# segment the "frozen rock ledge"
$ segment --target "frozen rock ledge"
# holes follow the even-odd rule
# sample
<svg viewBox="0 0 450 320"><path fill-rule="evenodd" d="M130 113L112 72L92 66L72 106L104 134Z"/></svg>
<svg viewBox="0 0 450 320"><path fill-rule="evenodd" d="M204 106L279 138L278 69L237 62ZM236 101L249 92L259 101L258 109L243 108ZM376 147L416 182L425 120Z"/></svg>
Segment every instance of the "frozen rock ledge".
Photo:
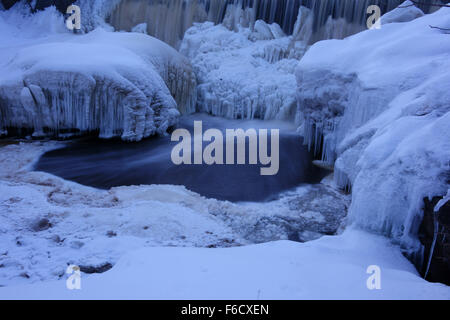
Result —
<svg viewBox="0 0 450 320"><path fill-rule="evenodd" d="M158 40L144 34L134 33L115 33L99 29L84 35L71 34L60 22L64 19L53 7L30 16L18 9L13 13L0 13L1 38L5 40L0 51L0 130L11 129L26 129L34 132L33 136L69 134L97 133L102 138L120 137L124 140L135 141L156 134L162 134L177 121L180 112L191 112L195 106L195 77L188 61L169 46Z"/></svg>
<svg viewBox="0 0 450 320"><path fill-rule="evenodd" d="M418 230L423 217L423 199L444 195L448 189L450 173L450 110L449 103L450 65L448 57L450 50L449 35L428 26L435 25L450 29L450 8L443 8L433 14L425 15L411 21L385 24L380 30L368 30L342 40L333 40L318 42L310 48L301 61L296 72L298 87L298 113L303 115L305 122L304 129L305 139L324 161L335 165L335 183L341 187L352 187L352 203L349 209L349 223L362 229L385 235L402 245L405 253L415 260L420 253L421 246L417 238Z"/></svg>

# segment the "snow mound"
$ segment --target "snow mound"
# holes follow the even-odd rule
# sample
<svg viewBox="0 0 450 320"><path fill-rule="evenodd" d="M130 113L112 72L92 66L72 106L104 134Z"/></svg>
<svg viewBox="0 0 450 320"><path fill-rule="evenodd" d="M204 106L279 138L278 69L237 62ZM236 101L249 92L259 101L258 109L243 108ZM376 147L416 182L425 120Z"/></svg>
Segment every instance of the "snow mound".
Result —
<svg viewBox="0 0 450 320"><path fill-rule="evenodd" d="M195 105L195 79L188 61L169 46L156 39L143 34L131 33L114 33L99 29L84 35L72 34L64 28L62 16L52 7L31 16L19 8L0 13L0 20L2 44L0 51L0 72L4 75L0 81L0 128L21 128L34 129L34 136L41 136L45 133L78 132L87 132L98 131L100 137L107 138L119 136L124 140L136 141L155 134L164 134L168 127L176 123L179 113L177 106L181 112L191 112Z"/></svg>
<svg viewBox="0 0 450 320"><path fill-rule="evenodd" d="M296 87L294 71L298 62L295 58L301 56L306 49L302 42L298 42L296 46L292 46L292 37L284 36L282 30L275 24L269 25L260 20L256 23L254 31L248 28L242 28L237 32L231 31L222 25L214 25L210 22L195 25L187 30L179 51L189 58L197 74L198 86L198 111L234 119L293 119L295 111L295 97Z"/></svg>
<svg viewBox="0 0 450 320"><path fill-rule="evenodd" d="M297 70L299 113L305 117L304 131L306 139L327 162L335 162L335 181L340 187L351 186L353 191L348 221L362 228L384 234L391 237L413 251L418 251L417 232L421 221L423 198L446 194L450 180L450 93L448 89L450 85L450 43L448 35L429 25L450 28L450 9L443 8L436 12L405 23L386 24L379 30L369 30L343 40L322 41L312 46L301 61Z"/></svg>

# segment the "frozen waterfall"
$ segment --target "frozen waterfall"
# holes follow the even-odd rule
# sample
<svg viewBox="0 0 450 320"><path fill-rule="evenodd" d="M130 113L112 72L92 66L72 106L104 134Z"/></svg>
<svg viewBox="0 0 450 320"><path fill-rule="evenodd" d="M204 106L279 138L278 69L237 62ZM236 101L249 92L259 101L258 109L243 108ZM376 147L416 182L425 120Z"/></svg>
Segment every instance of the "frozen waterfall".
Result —
<svg viewBox="0 0 450 320"><path fill-rule="evenodd" d="M238 30L238 26L247 27L252 27L258 19L270 24L277 23L286 34L292 34L295 29L295 25L300 7L310 8L314 17L308 39L303 39L310 43L329 38L341 38L361 31L365 28L367 16L366 10L369 5L375 4L379 6L383 13L393 9L403 2L402 0L268 0L125 0L119 1L115 0L118 4L112 11L108 20L116 29L129 31L135 26L141 23L147 23L147 32L173 46L178 47L186 30L196 22L210 21L216 24L221 23L234 30ZM421 7L425 11L430 10L426 4ZM440 0L425 0L426 3L436 2Z"/></svg>

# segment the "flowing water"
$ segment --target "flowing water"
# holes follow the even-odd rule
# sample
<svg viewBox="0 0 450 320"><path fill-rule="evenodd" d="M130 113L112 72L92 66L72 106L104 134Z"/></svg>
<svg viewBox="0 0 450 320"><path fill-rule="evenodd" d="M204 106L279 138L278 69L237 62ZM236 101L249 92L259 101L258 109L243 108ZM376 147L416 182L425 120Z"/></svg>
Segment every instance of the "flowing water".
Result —
<svg viewBox="0 0 450 320"><path fill-rule="evenodd" d="M117 29L129 31L138 24L147 22L147 32L177 48L186 30L196 22L212 21L217 24L222 23L233 29L237 30L239 25L246 27L252 26L256 20L260 19L270 23L276 23L280 25L286 34L292 34L297 18L300 6L311 9L314 18L311 33L311 37L307 40L311 43L328 38L342 38L366 29L367 9L370 5L378 5L383 13L392 10L405 1L403 0L122 0L115 10L111 14L107 20ZM427 13L431 8L428 4L441 2L441 0L422 0L420 7ZM330 23L330 18L334 21L339 20L343 23Z"/></svg>
<svg viewBox="0 0 450 320"><path fill-rule="evenodd" d="M220 130L241 128L245 130L252 128L257 129L280 129L280 164L278 174L273 176L260 176L261 165L240 165L174 165L171 159L172 148L178 143L171 141L170 136L147 139L138 143L125 143L118 141L103 141L99 144L97 139L85 139L72 142L65 148L51 151L42 156L36 166L35 170L44 171L86 185L104 189L116 186L148 184L161 184L182 185L204 196L228 201L264 201L276 198L279 193L304 183L318 183L325 173L311 165L311 157L301 138L291 125L281 122L252 120L248 121L229 120L203 115L193 115L182 118L179 127L188 129L192 134L194 120L203 120L203 131L209 128L215 128Z"/></svg>

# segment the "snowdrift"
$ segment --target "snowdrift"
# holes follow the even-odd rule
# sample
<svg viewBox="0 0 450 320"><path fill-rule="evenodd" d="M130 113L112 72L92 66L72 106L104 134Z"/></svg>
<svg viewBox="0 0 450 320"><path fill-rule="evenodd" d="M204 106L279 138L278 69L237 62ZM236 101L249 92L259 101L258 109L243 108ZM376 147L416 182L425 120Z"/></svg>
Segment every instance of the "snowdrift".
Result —
<svg viewBox="0 0 450 320"><path fill-rule="evenodd" d="M191 248L147 248L135 251L124 256L113 269L104 274L88 276L82 275L81 290L67 290L65 281L57 281L28 285L0 288L0 299L178 299L244 299L248 300L271 299L441 299L445 300L450 298L450 288L441 284L431 284L420 278L413 268L395 247L389 246L388 239L362 232L352 231L337 237L326 237L306 244L284 241L235 248L219 249ZM366 283L370 275L366 271L368 266L377 264L382 270L381 290L368 290Z"/></svg>
<svg viewBox="0 0 450 320"><path fill-rule="evenodd" d="M389 236L413 252L420 250L417 233L422 217L423 198L446 194L450 180L450 72L450 35L431 27L450 28L450 8L443 8L434 13L406 22L418 16L417 9L408 8L391 12L380 30L368 30L343 40L322 41L312 46L300 62L296 72L298 87L298 112L303 115L305 122L303 126L306 139L324 161L335 164L335 181L340 187L352 187L352 203L349 213L349 222L361 228ZM409 14L400 14L400 10L415 10Z"/></svg>
<svg viewBox="0 0 450 320"><path fill-rule="evenodd" d="M98 132L101 138L120 136L123 140L136 141L154 134L162 134L175 123L180 112L191 112L195 106L195 79L188 61L169 46L154 38L138 33L114 33L101 29L82 35L71 34L64 26L62 17L53 7L29 16L21 5L0 14L0 29L2 42L0 53L0 128L24 128L34 130L33 136L41 136L48 133L81 132Z"/></svg>

